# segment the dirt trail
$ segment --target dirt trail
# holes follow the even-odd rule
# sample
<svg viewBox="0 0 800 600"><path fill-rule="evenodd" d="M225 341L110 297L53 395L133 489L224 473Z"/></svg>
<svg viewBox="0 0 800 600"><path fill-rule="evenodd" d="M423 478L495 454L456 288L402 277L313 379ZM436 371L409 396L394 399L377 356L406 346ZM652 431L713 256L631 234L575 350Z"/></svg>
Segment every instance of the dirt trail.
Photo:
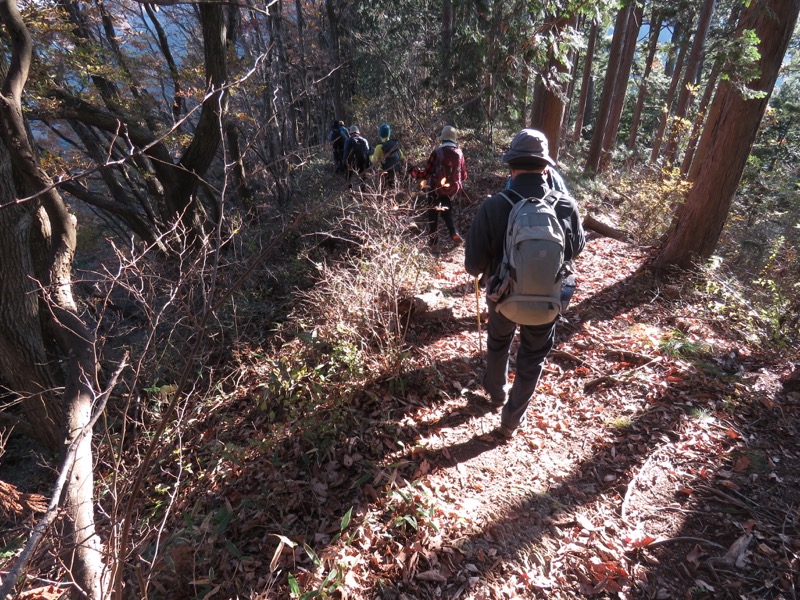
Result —
<svg viewBox="0 0 800 600"><path fill-rule="evenodd" d="M745 351L735 354L740 362L724 370L724 360L732 345L704 322L666 302L640 268L646 256L622 242L592 237L578 261L579 286L565 320L558 325L557 344L527 414L529 423L508 442L490 434L500 417L479 386L484 364L479 352L473 280L463 271L461 249L444 254L434 285L452 300L453 320L435 327L415 329L420 369L434 364L441 377L438 404L422 401L410 418L419 432L418 446L404 456L417 463L415 486L430 491L438 530L422 536L419 545L405 556L404 580L386 598L572 598L587 595L654 598L715 597L775 597L792 590L798 539L776 529L779 522L747 496L749 487L755 496L770 496L774 481L796 477L765 449L757 466L751 457L754 434L742 430L752 412L761 412L765 402L775 407L780 391L776 376ZM783 399L784 407L762 420L781 425L762 442L769 447L790 442L796 452L795 425L784 416L796 409L797 397ZM662 353L663 343L679 332L707 343L704 363ZM796 532L796 488L773 498L774 508ZM769 568L769 556L782 556L784 573Z"/></svg>

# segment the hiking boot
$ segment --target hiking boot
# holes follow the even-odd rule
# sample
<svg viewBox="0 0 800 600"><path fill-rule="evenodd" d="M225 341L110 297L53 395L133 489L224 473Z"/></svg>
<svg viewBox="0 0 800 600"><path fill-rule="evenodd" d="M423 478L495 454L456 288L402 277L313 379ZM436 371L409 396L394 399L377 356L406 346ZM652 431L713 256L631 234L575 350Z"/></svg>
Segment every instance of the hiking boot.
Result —
<svg viewBox="0 0 800 600"><path fill-rule="evenodd" d="M482 386L487 395L489 396L490 402L494 407L499 407L503 406L506 402L508 397L504 388L500 394L496 394L489 390L486 384L486 375L485 373L482 382Z"/></svg>
<svg viewBox="0 0 800 600"><path fill-rule="evenodd" d="M501 424L494 431L495 434L502 438L506 440L510 440L514 435L515 429L509 427L505 425Z"/></svg>
<svg viewBox="0 0 800 600"><path fill-rule="evenodd" d="M453 242L456 246L463 244L463 240L460 235L456 233L451 236L451 238Z"/></svg>

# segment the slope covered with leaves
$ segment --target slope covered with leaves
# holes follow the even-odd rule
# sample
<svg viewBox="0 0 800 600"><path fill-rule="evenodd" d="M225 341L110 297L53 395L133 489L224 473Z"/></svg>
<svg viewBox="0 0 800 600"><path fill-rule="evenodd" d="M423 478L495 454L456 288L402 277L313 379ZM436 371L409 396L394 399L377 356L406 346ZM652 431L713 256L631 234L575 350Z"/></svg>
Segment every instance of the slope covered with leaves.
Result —
<svg viewBox="0 0 800 600"><path fill-rule="evenodd" d="M660 284L643 267L647 253L622 242L591 236L579 263L580 285L573 305L559 327L558 344L529 411L527 427L507 443L491 435L499 416L479 387L482 368L473 282L463 270L461 250L449 249L420 272L416 290L398 290L400 295L423 291L437 308L421 314L402 312L401 365L395 371L366 368L331 338L296 338L282 347L281 385L292 387L275 406L274 363L254 361L235 401L219 406L197 431L208 455L197 454L203 485L187 487L175 507L186 525L167 539L161 585L191 597L247 597L456 598L571 597L606 594L627 597L779 597L794 590L797 552L797 477L791 463L798 450L795 413L799 397L780 386L784 358L748 344L692 281ZM321 381L298 367L319 368L321 355L348 366L351 379ZM464 204L458 213L464 229L475 207ZM324 398L301 390L315 381L326 390Z"/></svg>

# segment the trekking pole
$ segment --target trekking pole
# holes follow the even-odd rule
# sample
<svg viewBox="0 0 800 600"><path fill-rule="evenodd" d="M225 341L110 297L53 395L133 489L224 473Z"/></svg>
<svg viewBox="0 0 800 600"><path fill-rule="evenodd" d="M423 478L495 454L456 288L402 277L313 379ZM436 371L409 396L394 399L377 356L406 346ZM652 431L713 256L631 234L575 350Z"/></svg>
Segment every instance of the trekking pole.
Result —
<svg viewBox="0 0 800 600"><path fill-rule="evenodd" d="M476 276L474 279L475 292L476 304L477 326L478 330L479 352L482 355L482 332L481 327L480 304L479 279Z"/></svg>

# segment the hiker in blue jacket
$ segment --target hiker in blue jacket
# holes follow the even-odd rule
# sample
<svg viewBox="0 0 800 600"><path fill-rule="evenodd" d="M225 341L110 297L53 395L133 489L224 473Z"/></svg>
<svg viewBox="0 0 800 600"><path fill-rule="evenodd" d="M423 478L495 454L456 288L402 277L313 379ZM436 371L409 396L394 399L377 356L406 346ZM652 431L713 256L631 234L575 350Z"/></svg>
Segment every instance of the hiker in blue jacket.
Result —
<svg viewBox="0 0 800 600"><path fill-rule="evenodd" d="M555 337L555 321L541 326L520 325L520 344L516 359L516 374L511 390L507 394L509 351L518 325L496 310L496 303L487 297L488 314L486 371L482 383L493 404L503 406L498 434L508 438L525 421L525 413L543 370L545 359L553 346ZM512 206L507 198L499 193L484 200L474 218L466 238L465 257L466 272L487 282L487 291L491 286L490 278L494 275L503 259L507 225ZM511 173L510 197L525 198L534 197L543 198L549 190L548 171L556 163L549 155L548 141L542 132L531 129L522 129L515 137L502 159L509 166ZM554 209L565 235L564 262L572 261L584 247L585 237L576 201L567 195L557 194Z"/></svg>

